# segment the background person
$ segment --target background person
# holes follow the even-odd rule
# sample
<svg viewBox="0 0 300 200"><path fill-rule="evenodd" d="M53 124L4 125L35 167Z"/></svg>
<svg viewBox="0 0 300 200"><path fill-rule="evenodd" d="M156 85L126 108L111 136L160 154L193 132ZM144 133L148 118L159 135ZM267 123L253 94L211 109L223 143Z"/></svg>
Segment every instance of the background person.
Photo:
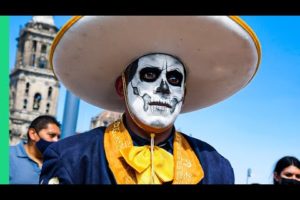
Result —
<svg viewBox="0 0 300 200"><path fill-rule="evenodd" d="M54 117L46 115L38 117L32 121L28 129L27 136L27 141L21 141L18 145L10 147L10 165L9 184L39 184L39 178L43 162L43 154L44 150L48 147L48 145L59 140L61 132L60 129L60 124Z"/></svg>

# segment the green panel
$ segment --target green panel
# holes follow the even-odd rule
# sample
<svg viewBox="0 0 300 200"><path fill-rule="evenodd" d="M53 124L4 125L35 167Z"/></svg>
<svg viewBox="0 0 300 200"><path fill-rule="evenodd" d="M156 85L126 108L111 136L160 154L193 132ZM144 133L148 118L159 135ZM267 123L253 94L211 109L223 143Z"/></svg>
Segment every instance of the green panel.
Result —
<svg viewBox="0 0 300 200"><path fill-rule="evenodd" d="M0 157L0 184L8 184L9 182L9 130L9 90L9 16L0 16L0 100Z"/></svg>

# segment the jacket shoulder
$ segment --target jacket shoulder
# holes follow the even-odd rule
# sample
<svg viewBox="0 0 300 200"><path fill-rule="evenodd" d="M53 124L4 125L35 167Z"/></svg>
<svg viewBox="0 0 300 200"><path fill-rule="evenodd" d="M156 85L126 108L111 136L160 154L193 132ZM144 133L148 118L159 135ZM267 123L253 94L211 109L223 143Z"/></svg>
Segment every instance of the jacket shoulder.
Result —
<svg viewBox="0 0 300 200"><path fill-rule="evenodd" d="M84 151L93 146L93 144L97 142L102 139L105 131L105 127L100 127L93 129L86 132L71 136L63 139L50 145L46 150L45 153L50 149L55 152L56 152L60 154L73 154L76 152L80 151Z"/></svg>
<svg viewBox="0 0 300 200"><path fill-rule="evenodd" d="M88 178L95 177L86 175L92 173L91 167L99 165L101 159L104 160L104 155L102 151L103 145L103 136L105 131L105 127L100 127L83 133L65 138L61 140L50 145L43 153L44 161L40 177L40 184L50 184L52 181L52 179L59 180L58 182L62 184L74 184L84 183ZM101 169L98 166L97 169Z"/></svg>
<svg viewBox="0 0 300 200"><path fill-rule="evenodd" d="M183 134L184 136L188 141L192 147L198 158L203 168L205 175L206 179L203 180L203 183L210 184L234 184L234 172L229 160L219 153L214 147L207 143L199 139L194 138L189 136L185 134Z"/></svg>
<svg viewBox="0 0 300 200"><path fill-rule="evenodd" d="M187 135L183 133L181 133L188 141L191 145L193 147L197 149L197 150L209 152L220 155L221 156L216 150L214 147L207 143L201 140Z"/></svg>

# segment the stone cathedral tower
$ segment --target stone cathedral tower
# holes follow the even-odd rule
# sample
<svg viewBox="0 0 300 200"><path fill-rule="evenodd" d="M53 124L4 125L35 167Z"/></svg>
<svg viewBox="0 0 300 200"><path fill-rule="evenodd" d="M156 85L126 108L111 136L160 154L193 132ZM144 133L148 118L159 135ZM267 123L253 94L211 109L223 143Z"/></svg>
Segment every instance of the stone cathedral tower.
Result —
<svg viewBox="0 0 300 200"><path fill-rule="evenodd" d="M26 138L27 133L27 129L31 121L36 117L43 114L47 114L56 116L59 91L60 86L51 69L49 61L49 53L52 42L58 31L58 28L56 27L52 16L34 16L20 31L19 36L17 39L18 43L17 46L16 61L13 69L10 75L10 144L13 145L18 143L21 139Z"/></svg>

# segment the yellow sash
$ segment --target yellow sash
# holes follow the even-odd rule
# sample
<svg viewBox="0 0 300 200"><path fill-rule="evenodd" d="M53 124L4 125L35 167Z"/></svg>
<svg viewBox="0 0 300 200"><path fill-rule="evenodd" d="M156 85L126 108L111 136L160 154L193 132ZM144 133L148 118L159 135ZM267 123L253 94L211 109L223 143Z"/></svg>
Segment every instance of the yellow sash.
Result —
<svg viewBox="0 0 300 200"><path fill-rule="evenodd" d="M149 184L149 177L151 173L149 148L148 145L141 147L134 147L130 135L123 124L121 119L107 127L104 136L104 147L106 156L111 170L117 183L120 184ZM173 156L168 152L156 146L154 148L154 165L155 173L154 184L157 184L173 180L172 184L196 184L200 182L204 176L204 172L198 159L186 139L178 132L175 133L173 147L174 145ZM173 172L169 169L173 167Z"/></svg>

